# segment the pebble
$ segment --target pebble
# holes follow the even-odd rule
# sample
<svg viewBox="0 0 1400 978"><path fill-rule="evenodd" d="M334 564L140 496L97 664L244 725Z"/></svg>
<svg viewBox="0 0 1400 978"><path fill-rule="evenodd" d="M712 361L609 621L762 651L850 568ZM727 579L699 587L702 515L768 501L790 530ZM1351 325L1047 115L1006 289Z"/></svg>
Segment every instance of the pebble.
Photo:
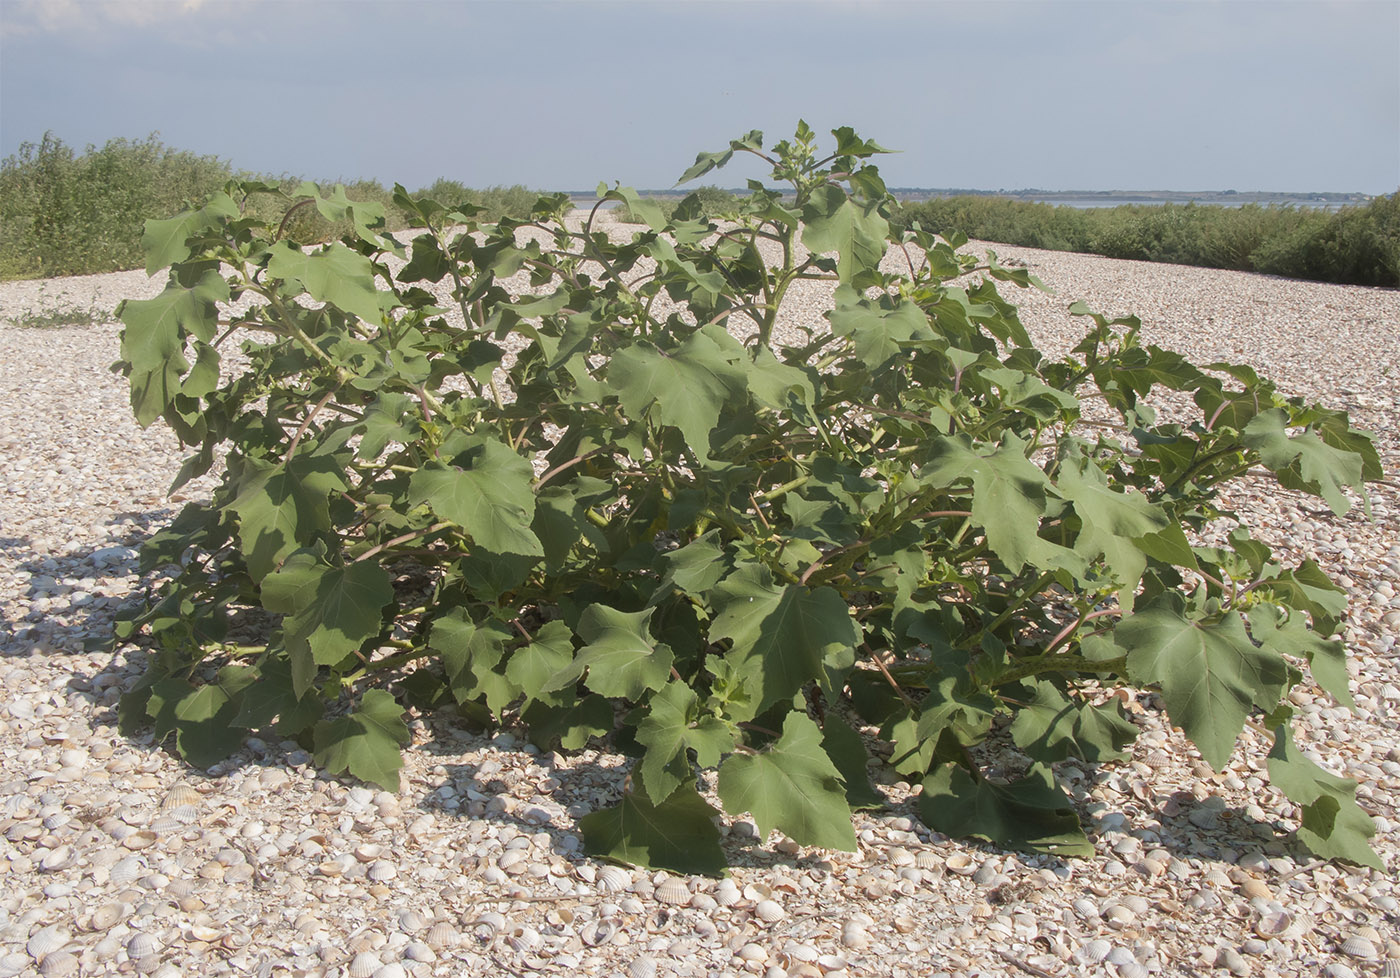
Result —
<svg viewBox="0 0 1400 978"><path fill-rule="evenodd" d="M358 978L540 971L690 978L752 962L749 973L854 975L1011 973L1001 948L1054 975L1078 973L1065 959L1110 961L1121 978L1207 961L1197 943L1210 935L1209 965L1233 974L1348 978L1377 971L1386 943L1318 923L1361 912L1391 921L1398 905L1392 876L1328 865L1280 881L1298 855L1275 838L1271 823L1291 824L1295 809L1270 788L1261 767L1268 745L1249 729L1227 773L1204 770L1155 706L1132 716L1142 734L1131 765L1063 766L1062 781L1094 833L1095 856L1080 861L1014 855L950 840L918 823L909 786L890 783L891 812L855 815L860 853L821 852L760 839L747 819L731 831L732 879L684 878L688 899L664 878L583 857L576 818L617 797L628 769L620 754L538 752L515 730L488 735L415 719L415 732L434 747L407 751L398 794L321 776L304 746L265 735L210 776L115 728L114 702L145 668L139 651L88 652L82 646L142 584L134 548L173 518L182 502L163 498L183 455L166 428L133 424L123 380L106 369L118 355L118 325L41 332L8 326L5 316L53 302L112 309L122 297L152 297L165 283L138 271L42 282L0 282L0 615L15 627L0 633L0 973L202 975L218 960L235 973L256 973L262 960L296 973L364 972ZM1064 309L1076 297L1110 315L1139 313L1145 339L1204 359L1243 360L1265 369L1287 393L1322 399L1374 431L1386 472L1400 471L1400 407L1386 366L1400 361L1400 293L996 246L999 257L1026 262L1057 294L1004 289L1047 354L1070 347L1084 326ZM1360 778L1362 805L1384 814L1400 804L1400 686L1394 679L1394 632L1400 625L1400 504L1391 488L1374 490L1374 519L1317 517L1318 503L1242 486L1221 502L1250 514L1260 536L1289 560L1313 559L1351 584L1347 639L1360 713L1351 715L1318 690L1298 690L1299 746L1341 776ZM831 289L803 282L779 331L820 322ZM179 490L185 500L207 499L219 468ZM1373 841L1393 869L1400 846L1389 824Z"/></svg>

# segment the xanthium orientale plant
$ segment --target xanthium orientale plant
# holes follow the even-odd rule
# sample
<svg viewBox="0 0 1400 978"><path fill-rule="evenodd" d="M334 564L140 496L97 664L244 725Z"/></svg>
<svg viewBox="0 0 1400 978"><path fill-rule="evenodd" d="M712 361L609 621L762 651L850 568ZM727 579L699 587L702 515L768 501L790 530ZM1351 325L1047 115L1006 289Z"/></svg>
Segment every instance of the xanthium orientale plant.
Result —
<svg viewBox="0 0 1400 978"><path fill-rule="evenodd" d="M1351 705L1340 628L1346 596L1310 559L1287 568L1218 502L1220 487L1251 471L1345 512L1381 472L1372 441L1342 414L1287 397L1245 365L1193 363L1138 339L1139 323L1070 307L1089 324L1081 342L1058 360L1039 352L996 285L1041 286L1025 271L957 252L966 241L889 230L890 196L870 158L886 151L843 127L822 159L806 124L769 150L757 131L696 159L682 183L749 153L769 165L784 194L756 181L727 223L706 220L692 198L669 217L627 188L598 190L648 224L619 243L588 220L570 225L566 195L540 198L530 221L477 222L472 209L395 196L423 228L408 252L381 229L383 210L306 186L284 200L354 228L344 239L307 249L244 211L247 199L277 188L237 181L196 210L146 224L148 272L170 268L163 294L122 304L122 362L139 424L163 419L192 451L175 485L224 465L210 501L190 504L143 548L143 569L167 569L158 593L119 622L115 639L149 646L149 671L119 704L124 731L148 724L193 765L210 767L258 729L305 743L323 768L395 789L411 710L477 725L521 723L534 743L576 750L598 737L635 758L620 800L579 820L588 853L682 872L723 873L725 863L707 781L726 810L804 845L853 850L852 810L886 802L867 777L872 742L897 775L918 785L917 810L932 829L1027 850L1076 856L1093 852L1053 765L1121 760L1137 732L1116 692L1150 689L1215 770L1225 768L1247 721L1272 738L1268 775L1298 807L1297 838L1317 855L1379 866L1354 785L1306 759L1291 733L1288 692L1308 676L1341 704ZM812 280L834 283L833 308L796 345L773 342L791 287ZM988 743L1014 747L1025 766L1010 778L985 773ZM1235 521L1225 546L1202 546L1199 531L1215 520ZM1189 419L1160 421L1151 398L1166 394ZM221 374L221 351L237 339L245 366ZM424 282L449 295L455 324Z"/></svg>

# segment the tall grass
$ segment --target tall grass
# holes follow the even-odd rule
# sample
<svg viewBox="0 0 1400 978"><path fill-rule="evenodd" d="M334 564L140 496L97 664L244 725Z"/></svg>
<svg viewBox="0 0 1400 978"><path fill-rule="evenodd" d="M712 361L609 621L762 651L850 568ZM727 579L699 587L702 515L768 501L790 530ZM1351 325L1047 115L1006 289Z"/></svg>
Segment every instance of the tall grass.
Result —
<svg viewBox="0 0 1400 978"><path fill-rule="evenodd" d="M48 132L39 143L23 143L18 153L0 161L0 280L87 274L143 267L145 257L140 243L145 219L167 217L221 189L231 178L258 179L290 195L302 182L302 178L286 174L273 176L234 171L228 161L166 147L154 134L140 141L117 139L79 154ZM442 177L433 184L416 192L450 205L466 202L481 207L487 220L528 217L538 193L519 185L476 190ZM393 192L375 180L317 181L318 190L326 195L340 182L351 200L383 204L388 231L406 227L406 217L393 203ZM328 240L346 232L309 207L298 210L288 224L287 235L303 245ZM288 205L274 193L251 196L246 205L257 216L278 218Z"/></svg>
<svg viewBox="0 0 1400 978"><path fill-rule="evenodd" d="M1082 209L984 196L963 196L900 204L895 222L906 227L915 221L939 235L959 231L972 238L1056 250L1084 252L1120 258L1259 272L1337 283L1400 286L1400 193L1334 212L1250 204L1236 208L1198 204L1126 205L1113 208Z"/></svg>

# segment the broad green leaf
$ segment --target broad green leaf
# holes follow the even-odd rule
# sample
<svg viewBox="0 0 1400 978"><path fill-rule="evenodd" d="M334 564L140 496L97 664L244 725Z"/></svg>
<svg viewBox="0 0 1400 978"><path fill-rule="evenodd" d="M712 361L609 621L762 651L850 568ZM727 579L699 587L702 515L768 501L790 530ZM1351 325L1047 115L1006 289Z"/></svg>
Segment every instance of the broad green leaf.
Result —
<svg viewBox="0 0 1400 978"><path fill-rule="evenodd" d="M1119 603L1126 610L1131 610L1136 589L1146 568L1147 558L1136 539L1165 530L1171 521L1163 509L1139 493L1117 491L1110 487L1105 473L1092 460L1082 457L1064 459L1059 473L1057 489L1061 495L1072 502L1083 524L1074 546L1078 552L1091 559L1101 553L1120 585Z"/></svg>
<svg viewBox="0 0 1400 978"><path fill-rule="evenodd" d="M183 286L173 274L161 295L145 300L126 299L117 310L124 327L121 334L121 357L129 367L130 400L137 422L145 428L162 414L181 390L180 378L189 367L184 351L187 336L192 335L207 343L214 339L218 323L217 303L229 301L228 283L215 270L208 270L191 286Z"/></svg>
<svg viewBox="0 0 1400 978"><path fill-rule="evenodd" d="M854 651L861 635L839 593L828 587L813 589L800 585L776 585L764 565L744 564L715 587L714 600L718 610L708 633L712 642L730 639L734 647L726 654L737 672L745 676L757 696L756 709L759 713L777 701L791 697L808 681L821 680L828 688L854 664Z"/></svg>
<svg viewBox="0 0 1400 978"><path fill-rule="evenodd" d="M722 875L727 868L718 830L713 820L719 813L705 801L692 782L675 790L662 802L654 803L638 789L627 792L616 806L591 813L578 821L587 855L683 874Z"/></svg>
<svg viewBox="0 0 1400 978"><path fill-rule="evenodd" d="M839 187L828 184L814 189L802 211L803 227L801 238L804 245L817 254L837 253L836 270L840 283L851 283L859 273L876 269L884 256L889 228L887 221L879 214L877 202L859 203L853 200Z"/></svg>
<svg viewBox="0 0 1400 978"><path fill-rule="evenodd" d="M474 622L464 608L456 608L433 620L427 645L441 654L452 694L457 703L465 703L484 696L489 708L497 715L517 697L519 691L507 676L494 671L514 634L504 623L492 620L480 623Z"/></svg>
<svg viewBox="0 0 1400 978"><path fill-rule="evenodd" d="M272 247L267 273L273 278L299 283L313 299L331 304L376 326L383 322L386 310L382 304L391 293L382 293L376 288L374 269L370 259L337 242L308 254L288 241L282 240ZM388 309L398 305L396 301L389 304Z"/></svg>
<svg viewBox="0 0 1400 978"><path fill-rule="evenodd" d="M1305 560L1297 568L1285 571L1265 585L1281 603L1310 614L1315 629L1323 635L1330 635L1339 631L1342 616L1346 611L1348 600L1346 591L1332 581L1314 560Z"/></svg>
<svg viewBox="0 0 1400 978"><path fill-rule="evenodd" d="M548 680L568 667L574 658L573 634L563 620L544 623L536 632L531 643L513 653L505 669L505 676L523 692L528 701L539 700L551 705L562 705L564 698L557 693L545 689Z"/></svg>
<svg viewBox="0 0 1400 978"><path fill-rule="evenodd" d="M1114 632L1115 641L1127 651L1127 668L1134 682L1159 684L1170 719L1184 730L1215 770L1223 770L1251 708L1271 711L1284 693L1287 681L1287 665L1276 651L1256 647L1238 613L1232 611L1217 621L1188 618L1180 595L1167 594L1120 621Z"/></svg>
<svg viewBox="0 0 1400 978"><path fill-rule="evenodd" d="M320 697L312 691L298 698L293 685L291 662L281 655L270 655L257 666L256 695L243 696L240 712L233 722L237 726L258 730L266 727L276 719L275 732L284 739L300 734L321 718L324 708Z"/></svg>
<svg viewBox="0 0 1400 978"><path fill-rule="evenodd" d="M1010 728L1011 736L1018 747L1033 759L1047 764L1073 757L1092 763L1126 759L1127 755L1121 748L1135 741L1138 731L1136 726L1126 717L1118 700L1113 698L1103 705L1097 706L1068 695L1053 683L1042 681L1035 684L1033 697L1028 704L1018 709Z"/></svg>
<svg viewBox="0 0 1400 978"><path fill-rule="evenodd" d="M1298 838L1316 855L1325 859L1341 859L1383 870L1384 866L1367 840L1377 832L1374 822L1355 802L1356 782L1331 774L1302 755L1293 742L1290 728L1285 723L1275 730L1276 740L1266 762L1270 779L1289 799L1303 807L1301 823L1297 832Z"/></svg>
<svg viewBox="0 0 1400 978"><path fill-rule="evenodd" d="M391 694L383 690L373 689L364 693L355 709L346 716L317 723L313 730L314 755L315 761L333 775L348 772L355 777L390 791L397 791L402 760L400 748L412 740L403 718L403 711Z"/></svg>
<svg viewBox="0 0 1400 978"><path fill-rule="evenodd" d="M664 590L669 593L668 585L672 585L689 595L701 597L708 593L727 572L726 553L716 542L719 536L718 531L711 531L684 546L663 555L667 571L658 593Z"/></svg>
<svg viewBox="0 0 1400 978"><path fill-rule="evenodd" d="M747 371L747 385L756 405L782 411L788 409L788 395L795 391L801 403L810 404L816 397L813 381L805 370L779 361L767 346L761 346L752 360L745 359L743 363Z"/></svg>
<svg viewBox="0 0 1400 978"><path fill-rule="evenodd" d="M822 729L822 749L836 767L844 784L847 803L854 809L871 809L884 807L887 803L885 797L870 784L868 763L870 755L861 736L833 712L827 712Z"/></svg>
<svg viewBox="0 0 1400 978"><path fill-rule="evenodd" d="M877 300L868 299L859 290L844 284L836 288L835 307L827 315L835 335L852 337L856 354L872 371L903 353L905 346L915 340L931 339L934 335L926 316L917 304L911 301L894 299L882 293Z"/></svg>
<svg viewBox="0 0 1400 978"><path fill-rule="evenodd" d="M1287 434L1288 415L1284 410L1275 408L1259 413L1245 426L1241 437L1245 444L1259 453L1264 465L1279 474L1282 482L1285 472L1296 472L1295 488L1303 488L1322 497L1336 515L1344 515L1352 505L1343 491L1343 487L1362 488L1363 458L1356 453L1335 448L1310 430L1291 437Z"/></svg>
<svg viewBox="0 0 1400 978"><path fill-rule="evenodd" d="M1095 849L1083 833L1069 798L1055 785L1048 769L1033 767L1025 777L1009 784L996 784L983 779L975 780L959 765L945 764L924 778L917 804L922 818L931 828L951 836L980 838L999 846L1064 857L1090 857Z"/></svg>
<svg viewBox="0 0 1400 978"><path fill-rule="evenodd" d="M614 712L611 703L601 695L591 693L581 699L555 704L536 699L522 711L521 718L528 727L531 741L542 749L548 748L556 736L565 750L579 750L594 736L604 736L614 729Z"/></svg>
<svg viewBox="0 0 1400 978"><path fill-rule="evenodd" d="M382 609L394 600L394 589L388 572L376 562L365 561L334 567L318 552L301 550L289 557L280 569L264 578L261 587L262 604L267 610L284 614L283 627L285 645L292 665L293 690L298 699L307 693L319 665L334 665L360 648L366 641L378 635L382 628Z"/></svg>
<svg viewBox="0 0 1400 978"><path fill-rule="evenodd" d="M205 769L230 756L242 746L245 734L235 723L243 693L256 677L247 667L225 666L214 681L196 686L177 678L165 678L152 685L146 711L155 722L156 737L159 741L173 731L177 752L192 766Z"/></svg>
<svg viewBox="0 0 1400 978"><path fill-rule="evenodd" d="M646 341L638 341L614 354L607 368L607 381L630 416L640 418L649 412L658 423L675 427L681 431L688 445L702 463L709 461L710 435L718 423L721 410L726 401L743 395L746 390L744 370L729 361L710 337L697 331L675 350L664 350Z"/></svg>
<svg viewBox="0 0 1400 978"><path fill-rule="evenodd" d="M666 684L674 657L669 647L654 640L648 630L654 607L630 614L601 604L592 604L585 610L578 624L578 633L585 643L571 668L564 673L573 675L575 680L586 670L586 684L593 691L608 697L638 700L648 690L657 690ZM551 681L550 688L558 688L557 679Z"/></svg>
<svg viewBox="0 0 1400 978"><path fill-rule="evenodd" d="M529 462L500 441L485 438L480 445L455 458L451 464L428 462L410 477L408 494L411 504L426 504L439 516L463 527L479 545L491 552L543 557L543 547L531 529L535 506L532 484L534 474Z"/></svg>
<svg viewBox="0 0 1400 978"><path fill-rule="evenodd" d="M1251 634L1263 646L1281 654L1307 659L1313 679L1343 706L1354 710L1355 704L1349 689L1349 676L1346 666L1346 648L1343 642L1326 640L1306 626L1301 613L1294 612L1285 618L1280 608L1269 605L1257 605L1249 610L1249 623Z"/></svg>
<svg viewBox="0 0 1400 978"><path fill-rule="evenodd" d="M271 463L258 459L246 459L239 482L239 495L226 507L238 516L240 548L255 580L263 580L293 551L311 545L319 535L330 531L329 494L349 488L340 464L331 456L299 454L287 463Z"/></svg>
<svg viewBox="0 0 1400 978"><path fill-rule="evenodd" d="M789 712L779 739L759 754L731 754L718 770L718 792L726 808L731 813L750 811L762 837L777 829L799 844L854 851L857 846L841 774L823 749L821 730L804 713Z"/></svg>
<svg viewBox="0 0 1400 978"><path fill-rule="evenodd" d="M195 211L188 211L166 220L149 219L145 221L141 244L147 256L146 271L149 277L160 269L188 258L192 254L186 240L198 232L217 227L221 220L235 220L240 216L237 204L226 193L218 193L211 196L203 207Z"/></svg>
<svg viewBox="0 0 1400 978"><path fill-rule="evenodd" d="M723 755L733 750L736 740L735 730L721 718L701 711L698 694L683 682L673 681L668 683L648 701L649 712L637 728L637 740L648 748L639 766L649 797L664 801L691 776L688 750L695 750L697 763L704 769L718 765Z"/></svg>

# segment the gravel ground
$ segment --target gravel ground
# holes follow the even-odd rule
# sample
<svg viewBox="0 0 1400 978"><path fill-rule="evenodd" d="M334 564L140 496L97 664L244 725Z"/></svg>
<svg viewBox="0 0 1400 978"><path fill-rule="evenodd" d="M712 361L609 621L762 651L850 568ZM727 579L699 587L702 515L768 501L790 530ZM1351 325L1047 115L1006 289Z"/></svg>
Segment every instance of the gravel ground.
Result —
<svg viewBox="0 0 1400 978"><path fill-rule="evenodd" d="M238 757L205 773L115 729L115 699L141 668L140 651L82 652L138 588L133 547L173 517L184 496L164 497L182 456L168 430L134 426L116 361L119 327L107 314L121 298L154 295L163 281L133 272L0 285L0 910L0 974L211 974L396 976L529 974L652 975L1108 975L1400 976L1393 874L1316 863L1280 841L1294 809L1262 777L1264 744L1248 729L1228 771L1216 776L1155 710L1132 704L1142 734L1130 764L1060 768L1097 846L1093 859L1030 858L946 839L917 823L907 798L880 816L858 815L859 853L802 850L781 839L758 840L748 819L725 825L733 882L622 870L582 858L573 820L617 791L625 760L596 750L565 757L523 746L509 730L489 738L418 722L397 795L326 779L293 744L251 742ZM1057 292L1052 297L1010 288L1036 341L1063 350L1083 329L1064 309L1075 298L1111 315L1139 314L1145 338L1202 360L1242 360L1373 430L1388 474L1400 464L1400 403L1391 374L1400 368L1400 293L997 246L1001 259L1025 263ZM1381 827L1374 844L1391 871L1400 866L1400 690L1393 663L1400 612L1400 504L1393 483L1374 488L1374 518L1330 516L1315 499L1247 483L1231 499L1285 561L1316 558L1352 595L1347 634L1358 712L1340 710L1321 692L1296 694L1307 755L1362 784L1357 796ZM53 330L21 323L55 307L98 311L95 324ZM817 321L830 292L816 288L797 296L794 319ZM210 491L208 478L182 490L191 499Z"/></svg>

